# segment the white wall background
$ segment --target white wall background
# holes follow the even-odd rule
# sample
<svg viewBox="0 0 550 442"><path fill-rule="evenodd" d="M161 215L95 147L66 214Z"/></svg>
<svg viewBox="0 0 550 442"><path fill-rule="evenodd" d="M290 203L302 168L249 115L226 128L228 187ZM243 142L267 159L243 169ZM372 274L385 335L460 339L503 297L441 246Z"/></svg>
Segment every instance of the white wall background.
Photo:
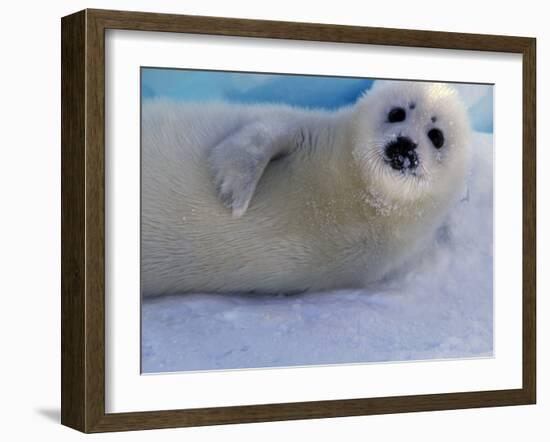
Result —
<svg viewBox="0 0 550 442"><path fill-rule="evenodd" d="M538 214L539 262L538 306L539 362L538 405L531 406L288 422L111 434L93 436L97 440L208 440L272 440L307 437L320 440L345 439L451 441L474 440L545 440L548 432L547 416L550 412L550 385L546 373L550 368L550 325L544 314L550 304L544 295L550 291L550 279L544 270L550 263L550 234L544 228L550 221L550 207L542 189L550 187L550 174L545 174L544 166L550 159L550 153L543 148L550 144L550 133L543 123L550 118L550 87L540 80L550 75L550 34L543 2L530 0L510 4L464 0L451 2L402 0L381 3L340 0L333 2L280 0L276 2L196 0L180 1L53 0L48 2L6 2L2 10L1 45L3 57L0 72L1 153L0 162L0 256L3 304L0 314L1 363L0 390L0 434L3 440L44 439L60 441L85 439L83 435L59 425L60 387L60 17L86 7L361 25L533 36L538 37L538 142L539 206Z"/></svg>

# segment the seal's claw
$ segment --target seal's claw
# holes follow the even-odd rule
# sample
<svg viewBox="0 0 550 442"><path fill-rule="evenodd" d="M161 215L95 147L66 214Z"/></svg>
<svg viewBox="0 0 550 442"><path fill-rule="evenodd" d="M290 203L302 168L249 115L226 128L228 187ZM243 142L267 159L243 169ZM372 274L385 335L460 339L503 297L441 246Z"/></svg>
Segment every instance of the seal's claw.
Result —
<svg viewBox="0 0 550 442"><path fill-rule="evenodd" d="M265 168L273 155L277 153L272 141L273 137L263 124L249 124L211 148L208 157L208 162L218 197L224 206L232 210L233 217L238 218L244 215Z"/></svg>

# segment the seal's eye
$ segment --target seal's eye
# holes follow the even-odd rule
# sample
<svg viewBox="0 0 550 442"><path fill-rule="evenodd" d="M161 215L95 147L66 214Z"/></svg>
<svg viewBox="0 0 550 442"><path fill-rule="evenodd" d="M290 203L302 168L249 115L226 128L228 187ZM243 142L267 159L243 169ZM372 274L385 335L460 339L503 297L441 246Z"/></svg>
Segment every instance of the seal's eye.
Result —
<svg viewBox="0 0 550 442"><path fill-rule="evenodd" d="M403 108L399 107L394 108L389 111L388 115L388 122L393 123L401 122L405 120L406 118L406 112Z"/></svg>
<svg viewBox="0 0 550 442"><path fill-rule="evenodd" d="M432 128L427 134L436 149L437 147L438 149L442 147L444 143L444 136L442 131L436 128Z"/></svg>

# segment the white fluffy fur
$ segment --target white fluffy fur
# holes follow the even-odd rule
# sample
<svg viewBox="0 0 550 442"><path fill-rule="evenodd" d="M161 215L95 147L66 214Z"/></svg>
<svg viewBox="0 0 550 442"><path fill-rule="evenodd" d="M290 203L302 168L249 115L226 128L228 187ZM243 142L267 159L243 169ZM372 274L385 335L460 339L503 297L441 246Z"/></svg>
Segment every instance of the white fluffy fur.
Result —
<svg viewBox="0 0 550 442"><path fill-rule="evenodd" d="M453 90L444 85L415 82L379 82L353 106L334 112L300 109L282 105L184 104L165 101L148 102L143 105L142 147L142 292L146 295L186 292L232 292L236 291L281 292L357 287L376 280L403 262L429 238L440 223L449 206L463 190L469 159L469 129L464 107ZM417 143L420 164L416 174L396 172L384 160L384 146L398 136L407 136ZM434 126L444 131L446 141L442 149L435 149L426 134ZM407 109L407 119L400 123L387 123L388 112L396 105Z"/></svg>

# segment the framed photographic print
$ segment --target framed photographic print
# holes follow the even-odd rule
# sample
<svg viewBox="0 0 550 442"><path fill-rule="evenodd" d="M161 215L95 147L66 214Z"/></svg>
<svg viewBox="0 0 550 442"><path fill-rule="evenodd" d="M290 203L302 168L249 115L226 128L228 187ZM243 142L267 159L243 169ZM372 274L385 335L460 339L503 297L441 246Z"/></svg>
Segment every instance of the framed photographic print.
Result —
<svg viewBox="0 0 550 442"><path fill-rule="evenodd" d="M535 303L536 258L535 241L535 39L529 38L98 10L87 10L62 18L62 423L84 433L527 404L536 403Z"/></svg>

